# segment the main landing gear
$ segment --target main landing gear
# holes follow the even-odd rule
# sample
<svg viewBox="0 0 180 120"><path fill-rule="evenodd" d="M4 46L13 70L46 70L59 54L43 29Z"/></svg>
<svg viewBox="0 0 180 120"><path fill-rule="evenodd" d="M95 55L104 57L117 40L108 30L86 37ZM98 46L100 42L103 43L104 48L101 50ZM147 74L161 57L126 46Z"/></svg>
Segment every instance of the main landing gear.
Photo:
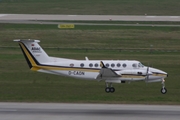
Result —
<svg viewBox="0 0 180 120"><path fill-rule="evenodd" d="M166 94L167 93L167 89L165 87L165 80L162 80L162 87L161 92L162 94Z"/></svg>
<svg viewBox="0 0 180 120"><path fill-rule="evenodd" d="M105 92L107 93L111 92L111 93L115 92L115 88L113 86L112 88L112 83L110 83L110 88L108 83L106 83L106 85Z"/></svg>

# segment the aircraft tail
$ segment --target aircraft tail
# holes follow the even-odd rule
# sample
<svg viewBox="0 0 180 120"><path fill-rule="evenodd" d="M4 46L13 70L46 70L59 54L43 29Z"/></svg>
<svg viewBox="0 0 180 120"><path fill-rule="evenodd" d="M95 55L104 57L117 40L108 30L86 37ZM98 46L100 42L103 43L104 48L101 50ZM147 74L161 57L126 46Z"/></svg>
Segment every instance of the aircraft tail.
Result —
<svg viewBox="0 0 180 120"><path fill-rule="evenodd" d="M25 40L27 39L17 39L13 41L18 42L25 57L28 64L30 68L31 70L31 68L42 64L45 63L49 62L50 57L47 54L38 43L39 42L41 41L39 40L35 40L31 39Z"/></svg>

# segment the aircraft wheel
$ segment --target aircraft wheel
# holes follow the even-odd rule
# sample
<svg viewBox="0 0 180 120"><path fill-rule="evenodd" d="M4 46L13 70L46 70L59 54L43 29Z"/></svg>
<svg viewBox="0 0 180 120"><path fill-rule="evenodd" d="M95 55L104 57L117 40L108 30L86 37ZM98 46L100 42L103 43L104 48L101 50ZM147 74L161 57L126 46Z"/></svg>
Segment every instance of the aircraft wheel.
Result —
<svg viewBox="0 0 180 120"><path fill-rule="evenodd" d="M105 90L106 93L109 93L111 89L108 87L106 87Z"/></svg>
<svg viewBox="0 0 180 120"><path fill-rule="evenodd" d="M167 93L167 89L165 87L161 89L161 92L162 94L166 94Z"/></svg>
<svg viewBox="0 0 180 120"><path fill-rule="evenodd" d="M115 88L113 87L111 87L110 90L111 93L114 93L115 92Z"/></svg>

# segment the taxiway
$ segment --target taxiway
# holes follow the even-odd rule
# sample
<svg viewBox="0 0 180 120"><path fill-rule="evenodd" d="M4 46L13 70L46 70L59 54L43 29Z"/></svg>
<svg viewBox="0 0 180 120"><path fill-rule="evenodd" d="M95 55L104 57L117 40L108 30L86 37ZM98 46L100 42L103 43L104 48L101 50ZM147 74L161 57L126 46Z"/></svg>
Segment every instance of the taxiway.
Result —
<svg viewBox="0 0 180 120"><path fill-rule="evenodd" d="M57 15L39 14L0 14L0 20L36 20L34 21L41 20L75 20L92 21L105 21L109 20L118 21L180 21L180 16L149 16L143 15L145 16L131 15Z"/></svg>
<svg viewBox="0 0 180 120"><path fill-rule="evenodd" d="M121 120L119 119L126 120L132 120L130 119L137 120L179 120L180 116L180 106L170 105L130 105L108 104L77 104L49 103L0 103L0 120L73 120L111 120Z"/></svg>

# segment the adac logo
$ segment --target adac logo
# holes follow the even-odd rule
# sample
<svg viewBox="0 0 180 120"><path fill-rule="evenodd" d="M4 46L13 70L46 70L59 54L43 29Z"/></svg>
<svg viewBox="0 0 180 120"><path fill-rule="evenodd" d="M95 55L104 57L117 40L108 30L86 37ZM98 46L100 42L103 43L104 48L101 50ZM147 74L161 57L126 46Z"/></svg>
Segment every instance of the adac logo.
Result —
<svg viewBox="0 0 180 120"><path fill-rule="evenodd" d="M32 52L41 52L41 48L39 47L32 47L31 51L32 49Z"/></svg>

